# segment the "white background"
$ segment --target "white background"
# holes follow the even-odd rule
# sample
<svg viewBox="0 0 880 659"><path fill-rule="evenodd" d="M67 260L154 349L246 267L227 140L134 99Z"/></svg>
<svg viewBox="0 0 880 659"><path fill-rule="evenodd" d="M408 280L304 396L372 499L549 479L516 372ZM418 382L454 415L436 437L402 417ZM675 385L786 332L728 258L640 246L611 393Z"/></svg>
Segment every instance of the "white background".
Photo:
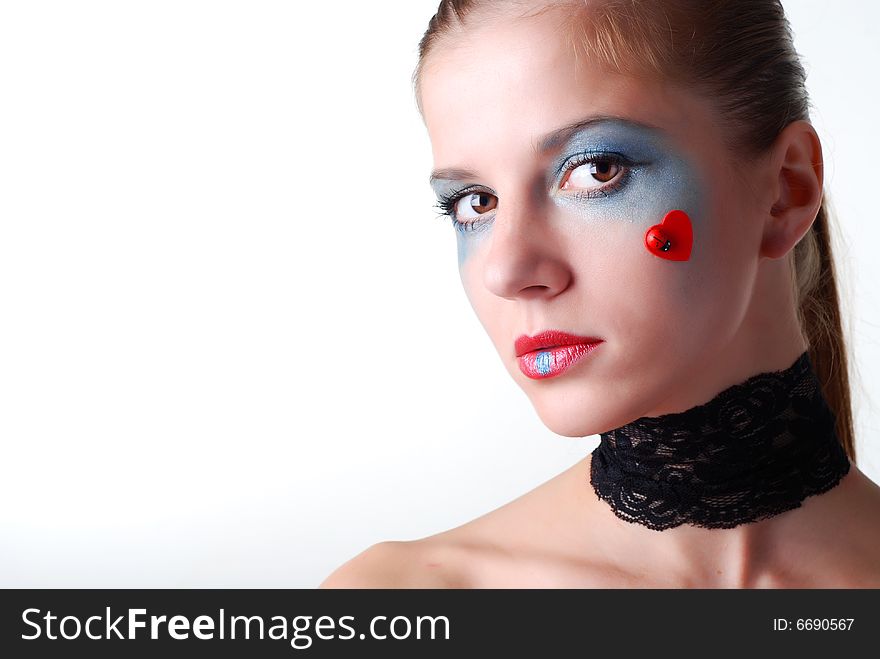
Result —
<svg viewBox="0 0 880 659"><path fill-rule="evenodd" d="M427 179L432 153L409 86L417 44L439 0L323 3L251 1L49 2L0 2L0 585L45 587L313 587L344 561L376 541L422 537L458 525L509 501L568 467L598 445L598 437L564 439L548 431L505 371L460 288L452 228L436 216ZM880 405L868 396L880 386L880 297L876 289L880 243L876 63L880 57L880 4L864 1L787 0L786 4L808 72L816 125L824 141L828 194L836 207L845 243L837 248L858 373L854 389L861 469L880 481Z"/></svg>

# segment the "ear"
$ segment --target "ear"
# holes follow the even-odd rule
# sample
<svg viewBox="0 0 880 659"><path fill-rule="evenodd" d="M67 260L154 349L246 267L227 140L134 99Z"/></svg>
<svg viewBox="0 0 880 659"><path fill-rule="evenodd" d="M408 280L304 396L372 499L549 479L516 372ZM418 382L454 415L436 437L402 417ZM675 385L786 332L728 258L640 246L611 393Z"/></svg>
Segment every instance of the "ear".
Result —
<svg viewBox="0 0 880 659"><path fill-rule="evenodd" d="M761 255L773 259L783 258L810 229L819 211L823 196L823 161L820 141L814 127L806 120L796 120L788 125L779 135L771 148L771 166L770 173L774 184L773 203L767 216L761 247Z"/></svg>

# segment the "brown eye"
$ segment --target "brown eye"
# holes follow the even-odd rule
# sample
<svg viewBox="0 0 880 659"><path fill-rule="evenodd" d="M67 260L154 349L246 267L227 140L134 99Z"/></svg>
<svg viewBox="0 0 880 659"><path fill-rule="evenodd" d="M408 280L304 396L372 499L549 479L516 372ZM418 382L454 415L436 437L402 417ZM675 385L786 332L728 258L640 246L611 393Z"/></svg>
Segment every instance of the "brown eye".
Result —
<svg viewBox="0 0 880 659"><path fill-rule="evenodd" d="M455 211L455 217L461 221L477 217L494 209L497 205L497 198L493 195L481 192L464 195L456 204Z"/></svg>
<svg viewBox="0 0 880 659"><path fill-rule="evenodd" d="M602 183L607 183L613 180L623 171L623 167L619 164L608 158L599 158L593 161L587 162L570 170L569 175L561 189L566 189L570 187L581 189L590 189L602 186L591 185L597 182Z"/></svg>

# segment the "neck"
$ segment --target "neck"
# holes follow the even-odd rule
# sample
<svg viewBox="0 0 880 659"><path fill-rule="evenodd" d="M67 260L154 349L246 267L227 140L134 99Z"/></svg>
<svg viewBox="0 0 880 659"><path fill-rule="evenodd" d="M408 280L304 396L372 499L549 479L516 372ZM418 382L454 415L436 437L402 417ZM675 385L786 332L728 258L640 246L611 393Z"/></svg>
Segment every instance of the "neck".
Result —
<svg viewBox="0 0 880 659"><path fill-rule="evenodd" d="M762 588L789 587L792 582L809 583L814 575L800 571L802 565L816 565L828 543L828 538L844 537L848 532L839 511L846 510L845 502L854 487L857 469L853 468L838 486L821 496L808 498L801 507L772 518L728 529L712 529L683 525L658 533L646 527L627 523L616 517L607 505L590 505L587 522L600 540L586 549L594 559L597 551L608 564L623 572L634 575L639 586L679 588ZM572 475L572 486L583 488L583 469L589 469L589 456Z"/></svg>
<svg viewBox="0 0 880 659"><path fill-rule="evenodd" d="M650 547L656 558L678 569L699 573L698 580L717 579L721 584L741 585L754 582L766 567L775 547L790 547L795 533L815 532L814 524L803 524L804 514L813 516L830 501L816 496L834 490L851 468L835 432L835 419L825 400L807 352L781 370L758 373L721 391L709 401L680 412L638 419L601 435L601 442L591 457L589 479L595 493L607 505L599 506L607 521L606 540L625 540L623 547Z"/></svg>

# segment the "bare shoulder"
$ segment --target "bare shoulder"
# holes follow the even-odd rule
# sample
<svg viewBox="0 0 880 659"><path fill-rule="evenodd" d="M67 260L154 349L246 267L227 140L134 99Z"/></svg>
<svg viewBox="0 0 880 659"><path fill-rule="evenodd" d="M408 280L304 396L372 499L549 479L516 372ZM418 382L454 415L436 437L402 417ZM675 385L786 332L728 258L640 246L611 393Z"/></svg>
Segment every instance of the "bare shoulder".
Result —
<svg viewBox="0 0 880 659"><path fill-rule="evenodd" d="M510 533L511 529L522 531L532 520L540 518L527 505L538 492L546 488L544 485L502 506L466 523L430 536L408 541L385 541L372 545L336 569L320 584L318 588L469 588L482 587L491 576L512 557Z"/></svg>
<svg viewBox="0 0 880 659"><path fill-rule="evenodd" d="M463 524L436 534L409 541L386 541L371 546L341 566L326 578L320 588L460 588L545 587L592 584L602 572L590 562L589 533L573 532L567 518L559 513L559 502L572 499L582 518L594 503L578 488L570 486L576 479L566 478L583 467L576 465L569 470L545 482L515 499ZM585 550L574 560L569 556L573 543Z"/></svg>
<svg viewBox="0 0 880 659"><path fill-rule="evenodd" d="M439 536L409 541L385 541L372 545L340 566L320 584L319 588L377 589L388 588L445 588L460 587L460 583L450 566L447 556L448 550L444 551L445 543L438 540Z"/></svg>

